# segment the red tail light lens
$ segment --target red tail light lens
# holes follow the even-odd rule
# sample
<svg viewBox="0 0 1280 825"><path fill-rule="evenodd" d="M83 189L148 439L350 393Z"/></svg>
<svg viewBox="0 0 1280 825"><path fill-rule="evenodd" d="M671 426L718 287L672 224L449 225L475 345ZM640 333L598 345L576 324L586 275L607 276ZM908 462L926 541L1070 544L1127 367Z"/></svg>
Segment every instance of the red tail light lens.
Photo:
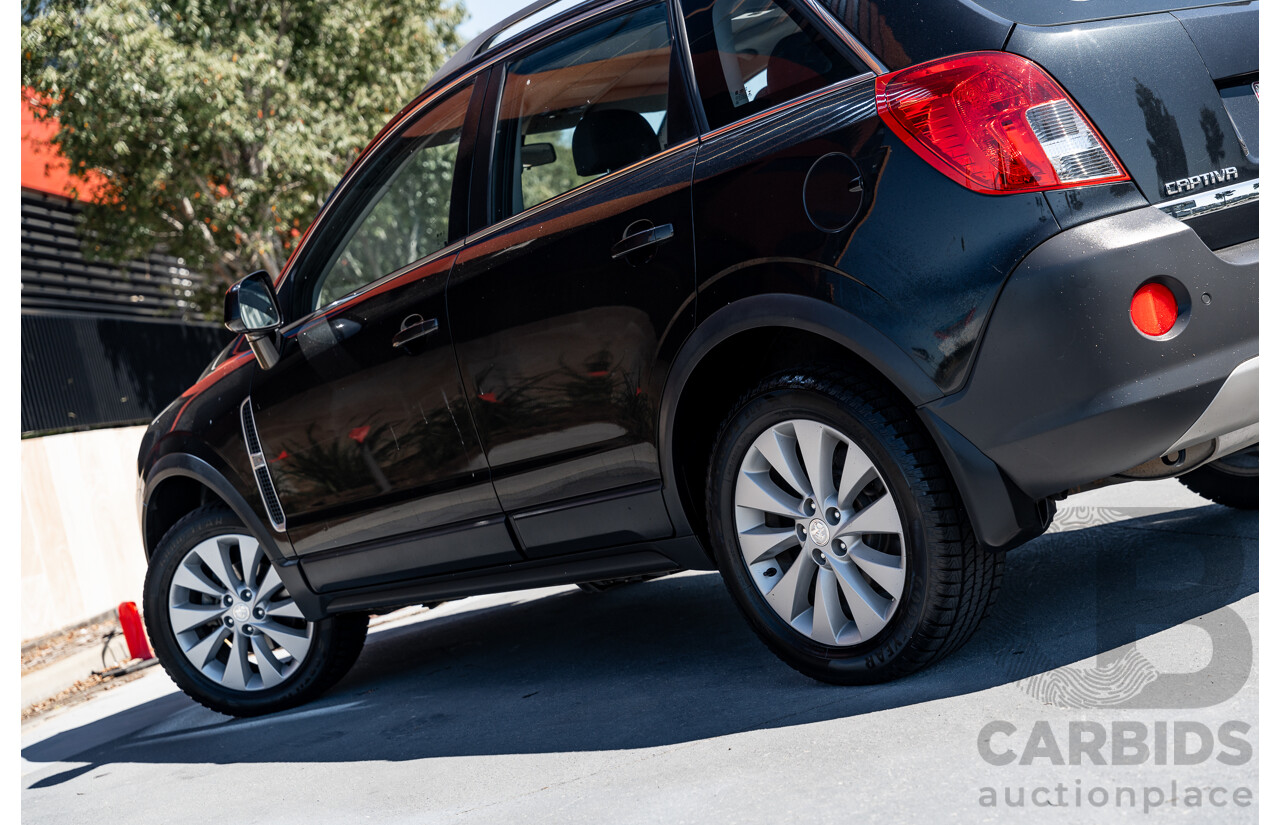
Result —
<svg viewBox="0 0 1280 825"><path fill-rule="evenodd" d="M967 188L993 194L1036 191L1129 180L1129 176L1082 112L1059 85L1035 63L1023 57L1004 52L974 52L924 63L878 77L876 98L879 115L899 138L937 169Z"/></svg>

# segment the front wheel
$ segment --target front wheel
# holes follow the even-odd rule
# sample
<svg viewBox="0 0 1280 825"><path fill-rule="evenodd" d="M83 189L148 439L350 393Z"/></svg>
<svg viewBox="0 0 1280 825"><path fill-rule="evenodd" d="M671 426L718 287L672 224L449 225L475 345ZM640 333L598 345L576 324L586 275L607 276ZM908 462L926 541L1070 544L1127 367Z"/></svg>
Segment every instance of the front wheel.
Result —
<svg viewBox="0 0 1280 825"><path fill-rule="evenodd" d="M156 655L176 684L189 696L212 710L235 716L252 716L278 711L309 701L335 683L355 663L366 636L368 617L362 614L341 615L314 622L305 619L257 541L230 511L220 508L202 508L181 519L161 540L151 558L144 587L144 618Z"/></svg>
<svg viewBox="0 0 1280 825"><path fill-rule="evenodd" d="M836 372L812 370L770 377L744 396L724 422L715 444L707 490L707 510L713 551L732 596L760 638L780 659L813 678L837 684L875 683L903 676L937 661L969 638L993 601L1002 575L1004 554L979 548L947 469L913 413L877 383Z"/></svg>

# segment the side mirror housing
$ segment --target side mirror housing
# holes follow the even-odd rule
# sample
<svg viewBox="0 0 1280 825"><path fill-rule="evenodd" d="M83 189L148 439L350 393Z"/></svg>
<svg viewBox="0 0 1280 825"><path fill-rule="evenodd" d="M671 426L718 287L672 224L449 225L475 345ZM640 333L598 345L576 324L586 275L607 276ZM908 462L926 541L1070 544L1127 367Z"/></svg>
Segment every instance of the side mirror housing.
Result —
<svg viewBox="0 0 1280 825"><path fill-rule="evenodd" d="M227 290L224 301L224 324L232 333L243 334L263 369L271 369L279 359L278 351L270 335L282 325L282 318L273 284L267 272L260 270L241 279Z"/></svg>

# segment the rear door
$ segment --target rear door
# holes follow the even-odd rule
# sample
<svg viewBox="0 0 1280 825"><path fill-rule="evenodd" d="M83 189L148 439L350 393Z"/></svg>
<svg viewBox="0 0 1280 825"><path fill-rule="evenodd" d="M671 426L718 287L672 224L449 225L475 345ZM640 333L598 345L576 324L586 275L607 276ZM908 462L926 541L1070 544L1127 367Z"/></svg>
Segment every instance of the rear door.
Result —
<svg viewBox="0 0 1280 825"><path fill-rule="evenodd" d="M599 14L561 34L520 51L493 68L485 144L493 150L477 181L481 226L460 254L449 287L449 309L462 377L500 499L529 555L546 555L667 537L673 533L661 496L656 436L657 407L667 368L659 353L683 340L693 323L693 235L689 187L697 145L682 89L667 4L652 3Z"/></svg>

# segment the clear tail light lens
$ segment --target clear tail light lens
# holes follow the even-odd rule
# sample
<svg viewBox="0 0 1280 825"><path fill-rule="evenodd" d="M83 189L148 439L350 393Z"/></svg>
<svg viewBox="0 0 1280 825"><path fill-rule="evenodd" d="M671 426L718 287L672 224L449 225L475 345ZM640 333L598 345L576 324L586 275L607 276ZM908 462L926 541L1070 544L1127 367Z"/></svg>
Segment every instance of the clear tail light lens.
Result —
<svg viewBox="0 0 1280 825"><path fill-rule="evenodd" d="M1063 89L1038 65L1023 57L1004 52L974 52L915 65L877 78L876 102L880 116L898 137L939 171L969 189L992 194L1036 191L1129 180L1129 176L1096 130Z"/></svg>

